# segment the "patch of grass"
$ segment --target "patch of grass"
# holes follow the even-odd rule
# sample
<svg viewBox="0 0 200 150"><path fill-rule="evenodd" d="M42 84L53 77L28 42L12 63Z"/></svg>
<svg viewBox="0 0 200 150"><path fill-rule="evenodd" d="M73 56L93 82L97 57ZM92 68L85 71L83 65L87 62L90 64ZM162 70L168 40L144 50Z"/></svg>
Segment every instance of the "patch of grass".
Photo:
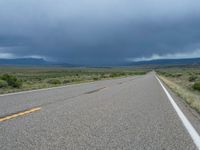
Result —
<svg viewBox="0 0 200 150"><path fill-rule="evenodd" d="M0 79L5 81L6 83L7 81L8 86L10 86L16 88L20 88L22 85L22 81L16 78L18 77L14 76L16 75L4 74L0 77Z"/></svg>
<svg viewBox="0 0 200 150"><path fill-rule="evenodd" d="M8 87L8 83L5 81L0 79L0 88L4 88Z"/></svg>
<svg viewBox="0 0 200 150"><path fill-rule="evenodd" d="M195 82L193 86L194 89L200 91L200 81L196 82Z"/></svg>
<svg viewBox="0 0 200 150"><path fill-rule="evenodd" d="M197 80L198 76L194 75L189 76L189 79L187 79L191 82L193 82Z"/></svg>
<svg viewBox="0 0 200 150"><path fill-rule="evenodd" d="M47 81L47 83L56 85L61 84L61 81L57 79L51 79Z"/></svg>
<svg viewBox="0 0 200 150"><path fill-rule="evenodd" d="M72 83L71 82L71 80L65 80L61 83L66 84Z"/></svg>
<svg viewBox="0 0 200 150"><path fill-rule="evenodd" d="M99 78L97 77L93 77L94 82L95 81L99 80Z"/></svg>

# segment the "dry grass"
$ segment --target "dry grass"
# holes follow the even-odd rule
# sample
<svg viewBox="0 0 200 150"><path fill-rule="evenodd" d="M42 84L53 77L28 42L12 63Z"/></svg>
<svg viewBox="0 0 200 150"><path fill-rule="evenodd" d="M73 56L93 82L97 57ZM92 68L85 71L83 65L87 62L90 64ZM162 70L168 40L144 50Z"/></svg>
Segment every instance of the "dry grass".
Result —
<svg viewBox="0 0 200 150"><path fill-rule="evenodd" d="M181 86L173 82L165 77L161 76L158 77L173 91L179 96L188 104L199 113L200 113L200 95L192 92L188 90L188 89Z"/></svg>

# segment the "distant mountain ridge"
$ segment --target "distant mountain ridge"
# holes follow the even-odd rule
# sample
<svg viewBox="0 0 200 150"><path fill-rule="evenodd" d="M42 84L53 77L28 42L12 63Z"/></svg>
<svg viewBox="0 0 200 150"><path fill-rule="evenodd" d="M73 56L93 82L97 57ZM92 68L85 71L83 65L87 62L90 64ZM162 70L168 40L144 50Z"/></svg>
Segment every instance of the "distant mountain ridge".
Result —
<svg viewBox="0 0 200 150"><path fill-rule="evenodd" d="M5 66L60 66L71 67L75 66L75 65L64 63L58 63L60 64L53 62L45 61L44 59L38 58L17 58L15 59L0 59L0 65Z"/></svg>
<svg viewBox="0 0 200 150"><path fill-rule="evenodd" d="M110 66L108 67L117 66L146 66L151 65L156 66L163 65L167 66L167 65L171 66L172 65L200 65L200 58L181 59L165 59L146 61L132 62L128 63L112 65L78 65L65 63L59 62L60 63L46 61L46 60L38 58L18 58L14 59L0 59L0 65L3 66L52 66L69 67L82 67L80 66L89 67L105 67Z"/></svg>
<svg viewBox="0 0 200 150"><path fill-rule="evenodd" d="M129 66L136 66L151 65L200 65L200 58L187 58L183 59L161 59L146 61L132 62L127 65Z"/></svg>
<svg viewBox="0 0 200 150"><path fill-rule="evenodd" d="M45 65L49 63L43 59L35 58L18 58L14 59L0 59L0 65Z"/></svg>

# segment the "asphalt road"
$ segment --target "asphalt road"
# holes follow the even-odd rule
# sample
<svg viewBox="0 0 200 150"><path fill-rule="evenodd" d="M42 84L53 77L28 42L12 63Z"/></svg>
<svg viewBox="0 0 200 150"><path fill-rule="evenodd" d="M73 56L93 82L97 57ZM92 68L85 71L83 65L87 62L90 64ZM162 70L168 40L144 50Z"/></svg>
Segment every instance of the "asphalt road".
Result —
<svg viewBox="0 0 200 150"><path fill-rule="evenodd" d="M31 149L40 150L56 150L75 149L73 150L86 149L91 150L96 149L101 150L110 149L151 150L195 150L197 148L188 132L184 126L165 93L160 84L156 78L154 72L149 74L142 76L100 81L58 88L0 96L0 118L5 120L0 121L0 150L27 150Z"/></svg>

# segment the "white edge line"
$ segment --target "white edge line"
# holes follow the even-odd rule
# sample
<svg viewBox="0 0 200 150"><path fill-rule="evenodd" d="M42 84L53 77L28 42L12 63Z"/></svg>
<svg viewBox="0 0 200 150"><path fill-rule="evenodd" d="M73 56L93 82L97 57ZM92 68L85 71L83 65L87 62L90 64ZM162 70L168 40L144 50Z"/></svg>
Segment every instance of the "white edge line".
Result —
<svg viewBox="0 0 200 150"><path fill-rule="evenodd" d="M184 126L187 130L196 146L199 150L200 150L200 137L198 133L189 121L181 110L175 102L172 97L164 86L160 80L157 76L155 76L158 81L166 94L168 98L175 110L182 122Z"/></svg>

